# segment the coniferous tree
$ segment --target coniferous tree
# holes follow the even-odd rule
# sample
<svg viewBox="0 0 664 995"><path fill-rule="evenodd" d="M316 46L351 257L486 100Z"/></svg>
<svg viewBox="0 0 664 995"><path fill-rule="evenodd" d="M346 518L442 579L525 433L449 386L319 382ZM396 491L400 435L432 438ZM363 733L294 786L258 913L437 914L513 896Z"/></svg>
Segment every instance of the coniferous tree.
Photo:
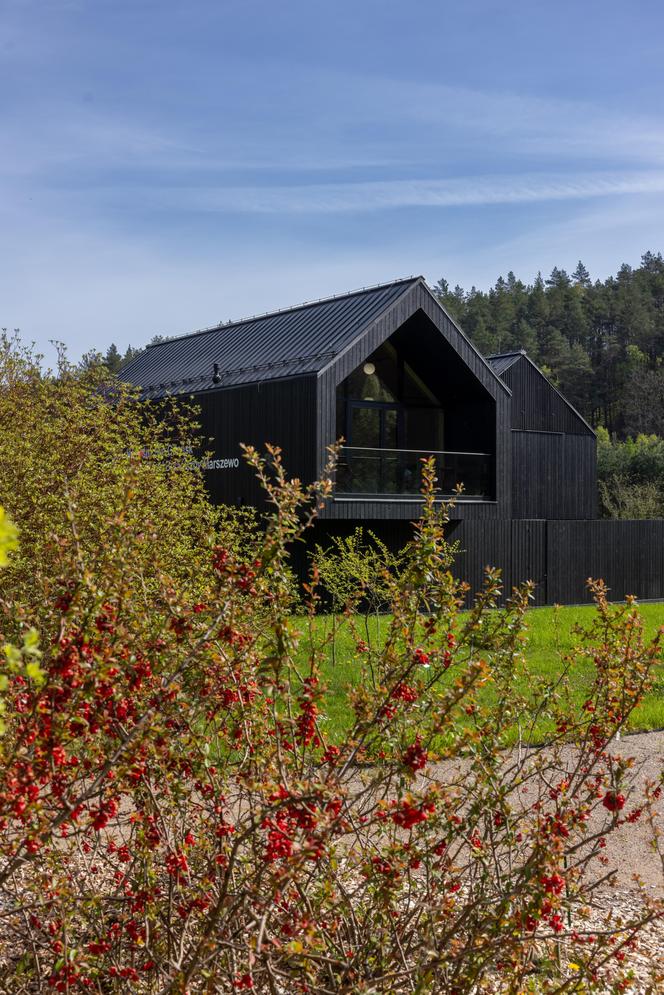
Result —
<svg viewBox="0 0 664 995"><path fill-rule="evenodd" d="M539 272L531 285L524 284L511 270L486 292L473 287L467 294L458 286L451 290L446 279L441 279L433 291L485 356L523 348L589 421L621 436L640 431L660 431L650 426L664 424L663 407L658 400L664 375L664 259L661 253L645 252L637 269L624 264L613 277L593 282L587 268L580 260L570 276L564 268L554 267L546 281ZM639 383L646 386L655 402L650 406Z"/></svg>
<svg viewBox="0 0 664 995"><path fill-rule="evenodd" d="M113 342L107 350L104 356L104 363L111 373L117 373L121 367L122 363L122 357L115 344Z"/></svg>

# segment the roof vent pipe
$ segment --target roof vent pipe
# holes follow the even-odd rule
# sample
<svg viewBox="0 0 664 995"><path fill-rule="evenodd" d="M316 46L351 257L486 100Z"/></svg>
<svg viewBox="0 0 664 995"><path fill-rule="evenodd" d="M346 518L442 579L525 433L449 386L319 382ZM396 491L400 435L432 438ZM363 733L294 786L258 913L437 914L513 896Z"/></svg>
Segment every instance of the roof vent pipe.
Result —
<svg viewBox="0 0 664 995"><path fill-rule="evenodd" d="M214 362L213 367L213 373L212 382L216 384L220 383L221 379L219 372L219 364Z"/></svg>

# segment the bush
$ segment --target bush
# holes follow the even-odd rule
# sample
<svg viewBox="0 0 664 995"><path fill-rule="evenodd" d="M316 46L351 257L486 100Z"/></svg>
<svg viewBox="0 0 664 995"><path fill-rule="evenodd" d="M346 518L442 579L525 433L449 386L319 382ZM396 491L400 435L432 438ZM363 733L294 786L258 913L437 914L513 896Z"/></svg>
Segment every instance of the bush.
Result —
<svg viewBox="0 0 664 995"><path fill-rule="evenodd" d="M140 403L134 391L111 376L105 368L75 369L62 360L57 375L40 370L39 358L14 338L0 337L0 499L21 533L21 547L3 578L3 590L24 607L31 620L43 624L45 603L69 590L74 576L62 572L61 565L73 558L85 563L90 554L97 562L103 548L115 548L114 532L123 532L124 569L131 568L136 584L151 587L154 559L182 592L204 589L206 578L211 579L210 557L219 517L209 504L193 453L198 444L195 410L169 401L160 406ZM108 563L100 576L114 567Z"/></svg>
<svg viewBox="0 0 664 995"><path fill-rule="evenodd" d="M662 517L664 513L664 439L654 435L642 435L622 441L611 438L605 429L599 427L597 434L598 479L600 503L603 515L607 517L629 519L642 519Z"/></svg>
<svg viewBox="0 0 664 995"><path fill-rule="evenodd" d="M661 517L664 513L664 499L657 484L652 482L640 483L632 483L624 477L617 475L599 483L600 506L605 517L630 520L652 519Z"/></svg>
<svg viewBox="0 0 664 995"><path fill-rule="evenodd" d="M298 624L292 616L288 551L330 489L327 481L306 489L286 478L277 450L266 465L251 449L247 454L277 507L252 559L222 545L210 551L211 586L205 601L193 601L186 583L177 585L157 554L149 590L136 581L134 533L126 527L143 499L136 487L125 491L125 517L103 524L104 548L62 541L50 561L72 584L38 612L49 635L42 648L43 682L12 672L0 771L0 881L3 919L0 990L10 992L196 993L399 992L451 993L618 990L629 968L629 945L640 924L658 914L654 908L597 929L589 920L598 878L610 877L602 849L607 835L642 816L629 801L629 766L608 748L648 686L660 643L645 645L635 604L609 607L602 584L595 585L596 618L579 637L579 651L595 669L587 700L579 712L570 702L563 672L553 685L533 689L535 704L515 693L529 586L498 611L499 578L491 572L469 615L460 615L462 588L452 577L441 515L436 509L432 465L426 471L425 511L386 595L392 615L384 644L372 650L358 638L352 729L344 745L328 743L319 668L325 647L313 647L305 667L297 666ZM545 708L553 728L550 745L521 756L504 750L507 731L517 718L535 721ZM496 703L485 708L477 692L493 686ZM317 588L312 582L309 611L315 611ZM72 511L71 537L81 531Z"/></svg>

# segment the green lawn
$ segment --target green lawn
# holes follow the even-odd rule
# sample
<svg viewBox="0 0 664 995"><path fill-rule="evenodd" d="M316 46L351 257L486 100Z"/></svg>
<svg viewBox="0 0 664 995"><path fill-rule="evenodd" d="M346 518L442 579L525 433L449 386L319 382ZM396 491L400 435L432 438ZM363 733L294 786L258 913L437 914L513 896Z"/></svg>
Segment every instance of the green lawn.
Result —
<svg viewBox="0 0 664 995"><path fill-rule="evenodd" d="M594 610L592 606L583 607L533 608L528 611L528 636L525 650L529 676L549 678L557 676L560 668L560 654L572 650L574 642L571 630L575 624L587 624ZM347 624L341 621L336 635L334 660L331 647L327 647L327 657L324 669L324 681L328 687L326 712L329 733L333 739L341 739L350 722L347 694L348 687L357 682L359 675L353 656L354 641ZM630 726L631 730L646 730L664 728L664 666L659 670L654 688L631 717ZM646 635L653 635L664 622L664 603L642 604L639 609L645 621ZM584 701L590 673L588 665L581 662L571 676L571 683L580 704ZM332 616L319 616L313 622L314 639L322 641L333 625ZM371 642L375 645L386 631L389 619L369 619L369 631ZM364 619L357 618L356 624L361 637L365 638ZM306 651L307 637L302 646L303 659Z"/></svg>

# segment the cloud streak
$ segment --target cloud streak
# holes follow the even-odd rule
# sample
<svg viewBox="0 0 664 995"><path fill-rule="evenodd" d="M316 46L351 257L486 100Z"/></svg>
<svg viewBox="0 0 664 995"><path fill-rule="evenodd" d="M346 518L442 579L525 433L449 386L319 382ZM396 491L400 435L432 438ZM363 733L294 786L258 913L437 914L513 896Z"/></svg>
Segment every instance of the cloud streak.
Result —
<svg viewBox="0 0 664 995"><path fill-rule="evenodd" d="M424 180L416 179L369 182L271 186L205 187L173 188L144 193L150 205L206 212L277 214L326 214L368 212L409 208L445 208L587 199L610 196L664 193L664 171L636 171L629 173L529 174Z"/></svg>

